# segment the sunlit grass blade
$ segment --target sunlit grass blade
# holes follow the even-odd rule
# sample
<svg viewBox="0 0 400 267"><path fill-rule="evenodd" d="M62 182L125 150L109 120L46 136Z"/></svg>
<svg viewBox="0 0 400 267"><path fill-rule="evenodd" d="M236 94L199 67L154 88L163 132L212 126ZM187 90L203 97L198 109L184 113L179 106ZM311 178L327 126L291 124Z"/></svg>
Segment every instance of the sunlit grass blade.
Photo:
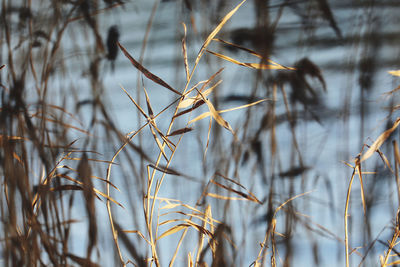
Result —
<svg viewBox="0 0 400 267"><path fill-rule="evenodd" d="M268 99L262 99L260 100L259 100L255 102L247 104L232 108L219 111L217 112L219 113L223 113L237 110L250 107L256 105L265 101L270 100Z"/></svg>
<svg viewBox="0 0 400 267"><path fill-rule="evenodd" d="M151 243L145 238L145 236L138 230L122 230L122 232L127 233L133 233L138 235L145 241L149 244Z"/></svg>
<svg viewBox="0 0 400 267"><path fill-rule="evenodd" d="M236 107L228 109L217 111L217 113L223 113L237 110L250 107L254 105L258 104L267 100L269 99L263 99L252 103L243 105ZM191 124L197 121L201 120L210 116L212 116L212 115L211 111L207 111L196 117L187 123L190 124Z"/></svg>
<svg viewBox="0 0 400 267"><path fill-rule="evenodd" d="M154 113L152 108L151 105L149 97L145 88L143 87L144 92L145 94L147 107L148 109L148 113L151 119L154 115Z"/></svg>
<svg viewBox="0 0 400 267"><path fill-rule="evenodd" d="M362 174L361 168L361 164L359 160L357 160L356 163L356 170L359 177L361 190L361 197L364 213L365 214L366 214L366 210L365 195L363 179Z"/></svg>
<svg viewBox="0 0 400 267"><path fill-rule="evenodd" d="M190 227L190 225L186 224L180 224L175 226L174 226L166 231L158 237L157 236L157 240L159 240L165 237L180 231L188 227Z"/></svg>
<svg viewBox="0 0 400 267"><path fill-rule="evenodd" d="M244 3L247 0L244 0L238 4L235 8L225 15L223 19L221 21L216 27L209 35L205 41L204 42L197 56L195 62L194 67L192 70L192 75L191 73L192 76L205 50L213 39L218 33L226 23L236 12Z"/></svg>
<svg viewBox="0 0 400 267"><path fill-rule="evenodd" d="M207 138L205 150L204 149L203 161L205 161L207 154L207 150L208 152L210 138L212 125L212 118L210 117L208 130L207 133Z"/></svg>
<svg viewBox="0 0 400 267"><path fill-rule="evenodd" d="M185 222L189 224L194 223L190 220L193 218L199 219L200 221L213 225L214 223L215 222L219 224L221 223L214 220L209 220L204 218L205 214L204 213L198 214L189 214L179 211L175 211L173 212L169 212L161 215L164 216L172 214L178 214L186 216L192 218L190 219L170 219L159 223L158 225L160 226L172 223L179 222Z"/></svg>
<svg viewBox="0 0 400 267"><path fill-rule="evenodd" d="M188 124L191 124L197 121L201 120L210 116L212 114L209 111L204 113L203 113L195 118L189 121Z"/></svg>
<svg viewBox="0 0 400 267"><path fill-rule="evenodd" d="M232 179L221 174L222 173L217 172L215 175L220 177L238 186L247 191L247 192L255 201L256 202L260 204L262 204L262 202L257 199L253 193L246 189L243 185Z"/></svg>
<svg viewBox="0 0 400 267"><path fill-rule="evenodd" d="M382 160L392 173L393 173L393 170L390 164L388 159L387 158L382 152L380 149L377 149L376 152L378 153Z"/></svg>
<svg viewBox="0 0 400 267"><path fill-rule="evenodd" d="M106 194L95 188L93 188L93 191L98 194L102 196L108 200L109 200L115 204L116 204L121 207L124 208L124 206L120 203L111 197Z"/></svg>
<svg viewBox="0 0 400 267"><path fill-rule="evenodd" d="M377 139L371 146L362 156L360 160L360 163L371 157L373 153L377 151L380 147L398 126L400 123L400 118L397 118L392 127L381 134Z"/></svg>
<svg viewBox="0 0 400 267"><path fill-rule="evenodd" d="M208 192L207 194L206 192L206 196L207 196L218 199L225 200L233 200L238 201L236 200L243 201L253 201L245 197L238 197L224 196L219 194L213 193Z"/></svg>
<svg viewBox="0 0 400 267"><path fill-rule="evenodd" d="M234 189L228 186L227 186L215 181L214 179L211 179L210 182L228 191L236 194L240 196L244 199L254 202L259 203L257 204L262 204L258 199L253 196L250 195Z"/></svg>
<svg viewBox="0 0 400 267"><path fill-rule="evenodd" d="M187 29L186 24L182 22L183 23L181 23L184 29L184 35L182 39L182 51L184 59L184 64L186 76L186 80L189 81L189 77L190 73L189 74L188 59L187 54L186 41Z"/></svg>
<svg viewBox="0 0 400 267"><path fill-rule="evenodd" d="M209 111L211 115L217 123L228 130L234 135L236 135L235 134L229 123L226 121L219 115L214 106L200 91L198 91L201 96L203 99L203 100L207 105L209 109Z"/></svg>
<svg viewBox="0 0 400 267"><path fill-rule="evenodd" d="M196 263L198 263L200 258L203 247L205 235L201 235L200 239L199 239L197 251L196 256ZM207 219L203 221L203 228L205 228L207 227L207 223L206 222L210 219L212 219L211 205L207 205L205 212L205 219ZM214 227L211 223L210 226L211 232L214 232Z"/></svg>
<svg viewBox="0 0 400 267"><path fill-rule="evenodd" d="M288 67L286 67L272 61L268 61L272 64L256 63L244 63L227 56L208 50L207 51L207 52L213 55L230 62L238 65L243 66L250 68L257 69L281 69L294 70L294 68Z"/></svg>
<svg viewBox="0 0 400 267"><path fill-rule="evenodd" d="M188 107L189 106L193 105L202 100L201 96L197 95L196 97L192 97L186 98L182 101L181 102L178 106L179 109ZM214 85L208 89L203 92L203 96L207 97L220 83L221 85L222 80L220 80Z"/></svg>
<svg viewBox="0 0 400 267"><path fill-rule="evenodd" d="M188 113L196 109L206 103L202 100L201 100L197 102L190 108L185 110L184 110L178 113L173 117L174 119L178 117Z"/></svg>
<svg viewBox="0 0 400 267"><path fill-rule="evenodd" d="M195 229L199 232L206 235L211 238L213 238L213 234L209 231L201 226L188 220L187 219L187 223L181 224L179 224L167 230L156 239L159 240L165 237L175 233L186 228L191 227Z"/></svg>
<svg viewBox="0 0 400 267"><path fill-rule="evenodd" d="M150 126L150 129L154 139L155 139L157 145L160 150L160 151L164 157L167 162L168 162L168 157L165 152L164 147L157 136L152 126Z"/></svg>

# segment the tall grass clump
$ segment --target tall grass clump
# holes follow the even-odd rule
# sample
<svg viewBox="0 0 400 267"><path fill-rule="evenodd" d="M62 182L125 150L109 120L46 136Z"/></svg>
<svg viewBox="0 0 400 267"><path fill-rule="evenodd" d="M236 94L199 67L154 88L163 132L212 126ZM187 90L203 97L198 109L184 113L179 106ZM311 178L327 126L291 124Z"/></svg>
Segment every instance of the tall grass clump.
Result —
<svg viewBox="0 0 400 267"><path fill-rule="evenodd" d="M96 0L54 1L1 1L0 36L0 164L1 266L347 266L391 266L400 264L398 248L400 196L397 97L399 87L387 86L381 77L392 77L398 86L399 70L386 71L398 68L394 55L387 59L384 50L392 51L393 40L398 36L396 24L388 24L400 4L385 2L378 4L371 1L349 4L323 0L303 1L100 1ZM342 58L336 50L344 51Z"/></svg>

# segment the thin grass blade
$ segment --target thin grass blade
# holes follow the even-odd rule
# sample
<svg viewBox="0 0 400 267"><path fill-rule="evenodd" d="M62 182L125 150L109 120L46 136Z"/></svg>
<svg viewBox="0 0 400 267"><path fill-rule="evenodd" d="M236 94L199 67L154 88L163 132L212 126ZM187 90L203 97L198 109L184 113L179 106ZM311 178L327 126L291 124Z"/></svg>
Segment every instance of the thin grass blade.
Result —
<svg viewBox="0 0 400 267"><path fill-rule="evenodd" d="M371 157L373 153L375 153L386 140L398 126L400 123L400 117L398 118L397 118L392 127L381 134L377 139L371 146L364 154L361 158L360 161L360 163Z"/></svg>
<svg viewBox="0 0 400 267"><path fill-rule="evenodd" d="M180 93L174 89L164 81L160 78L149 71L133 58L123 46L118 42L117 43L118 45L126 57L131 61L132 65L145 75L147 78L160 85L180 96L181 96L181 93Z"/></svg>

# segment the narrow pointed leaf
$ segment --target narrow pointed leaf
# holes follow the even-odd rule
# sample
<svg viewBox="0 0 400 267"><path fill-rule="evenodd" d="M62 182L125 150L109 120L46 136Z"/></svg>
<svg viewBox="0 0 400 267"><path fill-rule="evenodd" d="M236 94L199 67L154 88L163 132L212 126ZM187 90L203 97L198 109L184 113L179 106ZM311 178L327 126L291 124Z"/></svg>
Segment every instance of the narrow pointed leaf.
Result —
<svg viewBox="0 0 400 267"><path fill-rule="evenodd" d="M197 102L196 102L191 108L184 110L178 113L173 117L176 118L192 111L196 109L206 103L202 100Z"/></svg>
<svg viewBox="0 0 400 267"><path fill-rule="evenodd" d="M182 23L184 30L184 35L182 39L182 51L184 59L184 64L186 76L187 81L189 81L189 72L188 61L186 45L186 40L187 28L185 24L185 23L182 22Z"/></svg>
<svg viewBox="0 0 400 267"><path fill-rule="evenodd" d="M133 58L123 46L118 42L117 43L118 45L126 57L131 61L132 65L145 75L147 78L160 85L181 96L181 93L180 93L174 89L164 81L160 78L149 71Z"/></svg>
<svg viewBox="0 0 400 267"><path fill-rule="evenodd" d="M226 60L230 62L238 65L243 66L250 68L257 69L283 69L294 70L294 68L288 67L286 67L272 61L269 62L272 64L256 63L244 63L227 56L208 50L206 51L222 59Z"/></svg>
<svg viewBox="0 0 400 267"><path fill-rule="evenodd" d="M222 28L226 23L236 12L240 7L246 0L243 0L242 2L238 4L235 8L228 13L217 26L210 34L205 41L202 46L200 50L198 58L196 59L196 63L198 62L199 58L209 44L212 40Z"/></svg>
<svg viewBox="0 0 400 267"><path fill-rule="evenodd" d="M189 106L195 104L200 101L202 101L202 99L200 95L193 97L185 98L178 106L179 109L188 107ZM203 96L207 97L222 81L223 80L220 80L214 85L208 89L203 92Z"/></svg>
<svg viewBox="0 0 400 267"><path fill-rule="evenodd" d="M191 124L195 122L210 116L211 114L210 112L207 112L203 113L195 118L188 122L188 124Z"/></svg>
<svg viewBox="0 0 400 267"><path fill-rule="evenodd" d="M400 123L400 116L395 122L391 128L387 130L378 137L378 138L364 154L361 158L360 163L371 157L373 153L377 151L380 147L391 134L398 126Z"/></svg>
<svg viewBox="0 0 400 267"><path fill-rule="evenodd" d="M179 129L167 135L168 137L171 136L179 135L189 132L193 130L193 128L188 127L184 127L186 128Z"/></svg>
<svg viewBox="0 0 400 267"><path fill-rule="evenodd" d="M190 226L186 224L179 224L181 225L177 225L169 229L162 234L156 239L159 240L165 237L175 233L188 227Z"/></svg>

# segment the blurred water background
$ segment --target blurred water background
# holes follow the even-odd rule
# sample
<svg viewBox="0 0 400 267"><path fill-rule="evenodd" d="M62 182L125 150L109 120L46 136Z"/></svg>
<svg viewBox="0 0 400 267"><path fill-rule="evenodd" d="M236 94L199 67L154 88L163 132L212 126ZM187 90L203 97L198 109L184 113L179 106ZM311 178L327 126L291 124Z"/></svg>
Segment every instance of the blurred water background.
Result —
<svg viewBox="0 0 400 267"><path fill-rule="evenodd" d="M215 81L223 80L209 98L218 110L230 108L265 98L269 100L253 107L223 114L238 136L236 142L230 132L213 122L206 158L208 118L192 124L194 130L184 136L170 166L184 176L167 175L159 197L177 199L194 207L208 182L217 172L234 179L252 192L262 203L206 199L208 203L213 203L213 217L229 226L225 251L227 258L226 266L249 266L256 260L270 222L271 211L291 197L308 192L286 205L276 218L278 266L344 266L344 212L347 190L353 169L343 162L353 163L365 144L371 144L385 130L391 127L397 116L397 94L384 94L398 87L399 80L387 72L399 68L400 6L399 1L309 1L297 0L269 1L249 0L243 5L216 37L253 50L285 66L296 67L298 71L288 70L256 70L237 65L207 53L202 58L192 84L206 80L220 69L225 68ZM187 28L187 49L189 65L191 69L203 41L225 15L237 5L240 1L153 1L137 0L121 4L116 1L88 1L90 17L80 8L72 11L73 16L67 17L76 1L3 1L2 10L8 30L2 30L0 65L7 64L1 72L0 84L12 86L23 75L25 86L24 97L32 109L43 101L62 108L72 115L60 115L53 109L54 117L82 130L70 128L62 134L65 144L77 139L73 147L100 152L90 154L91 158L109 162L123 142L120 136L138 130L146 121L123 91L122 87L147 111L143 86L147 91L155 115L176 99L176 95L143 76L118 49L115 60L106 44L110 26L118 30L120 42L133 57L179 92L183 90L186 80L181 42L184 35L183 21ZM395 175L378 156L374 156L362 165L364 171L376 172L364 175L366 211L364 215L358 180L354 182L350 207L349 228L352 265L374 266L379 264L379 257L387 248L386 240L390 239L398 205ZM112 169L111 181L119 190L112 190L111 196L125 207L112 206L114 218L123 229L146 231L143 215L143 191L146 185L146 164L153 164L159 151L149 130L145 129L118 157ZM95 203L98 226L97 252L92 255L93 260L103 266L113 266L118 260L110 228L104 199ZM85 233L89 224L84 206L75 205L70 216L78 221L71 225L69 247L72 254L84 257L88 243ZM210 44L209 49L244 62L258 63L259 59L241 50L215 41ZM159 240L159 255L163 266L169 263L180 236L179 232ZM192 230L175 263L176 267L186 265L188 252L197 244L198 232ZM150 247L137 234L126 234L143 257L151 257ZM398 140L397 130L381 149L393 166L394 160L391 140ZM173 110L169 110L156 119L159 128L166 132ZM191 119L205 111L204 107L176 122L174 129L182 128ZM94 162L93 174L105 179L108 164ZM132 258L132 249L123 241L122 249L125 259ZM32 183L37 184L43 170L38 165ZM57 46L58 35L67 19L69 21ZM56 133L59 129L48 120L44 123ZM83 195L75 194L74 204L84 200ZM95 182L98 188L105 191L105 182ZM170 224L160 226L159 234L170 228ZM170 214L159 218L170 219L180 215ZM34 62L37 73L33 72L29 62ZM62 150L57 150L53 158L60 157ZM50 61L52 69L48 71L44 68ZM271 255L267 253L265 259L268 266ZM90 18L96 20L96 27L91 25ZM8 91L4 86L3 102ZM24 9L29 15L20 15Z"/></svg>

